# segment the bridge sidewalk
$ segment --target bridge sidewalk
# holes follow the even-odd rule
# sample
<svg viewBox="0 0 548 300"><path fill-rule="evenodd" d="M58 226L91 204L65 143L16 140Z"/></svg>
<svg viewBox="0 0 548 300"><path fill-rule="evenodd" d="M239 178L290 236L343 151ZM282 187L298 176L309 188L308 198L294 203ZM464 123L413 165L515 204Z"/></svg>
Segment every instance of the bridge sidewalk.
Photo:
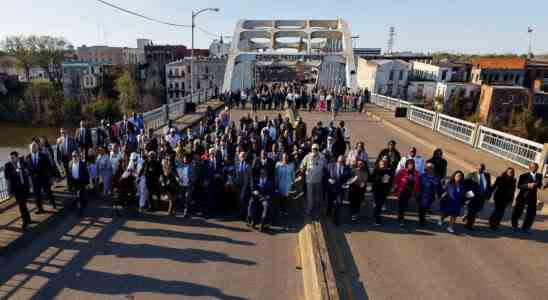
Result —
<svg viewBox="0 0 548 300"><path fill-rule="evenodd" d="M28 207L31 214L32 223L24 233L22 230L22 220L16 203L14 199L7 200L0 205L0 263L4 259L27 245L45 231L55 224L65 215L69 212L74 205L74 197L70 193L66 192L66 182L62 181L54 185L53 190L57 206L57 210L53 210L48 201L44 201L46 213L42 214L35 214L36 209L33 199L29 200ZM217 110L223 106L222 102L216 101L211 101L198 106L196 112L191 114L187 114L175 121L178 127L182 129L195 125L205 116L205 112L208 105ZM156 134L163 134L163 130L157 129ZM94 202L94 199L89 200Z"/></svg>
<svg viewBox="0 0 548 300"><path fill-rule="evenodd" d="M217 100L213 100L206 103L201 104L196 107L196 111L193 113L186 114L182 117L174 121L174 125L178 127L179 130L184 130L189 127L192 127L198 124L200 120L204 117L208 106L210 106L214 111L218 111L224 107L224 102ZM166 125L155 130L155 134L164 134Z"/></svg>
<svg viewBox="0 0 548 300"><path fill-rule="evenodd" d="M439 148L443 149L445 158L456 162L464 168L465 173L475 170L480 162L485 163L488 169L491 174L497 175L502 173L507 167L514 167L519 174L526 169L521 166L517 165L488 153L477 149L427 128L414 123L404 118L395 118L394 112L383 109L374 105L367 105L366 109L372 116L380 119L384 124L401 133L415 140L419 144L425 146L433 151L429 153L420 153L424 159L429 159L435 148ZM407 153L407 149L399 149L402 155Z"/></svg>

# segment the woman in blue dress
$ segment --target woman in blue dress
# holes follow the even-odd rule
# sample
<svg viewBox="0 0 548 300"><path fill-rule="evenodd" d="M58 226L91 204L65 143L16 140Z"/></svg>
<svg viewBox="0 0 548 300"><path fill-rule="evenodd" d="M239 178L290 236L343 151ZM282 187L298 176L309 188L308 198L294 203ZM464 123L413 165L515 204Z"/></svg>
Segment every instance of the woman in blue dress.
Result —
<svg viewBox="0 0 548 300"><path fill-rule="evenodd" d="M419 227L426 227L426 215L432 204L435 200L440 198L444 191L442 185L440 177L435 174L435 166L431 163L427 163L425 167L425 173L421 177L421 184L420 195L418 200L419 214Z"/></svg>
<svg viewBox="0 0 548 300"><path fill-rule="evenodd" d="M438 224L440 227L443 226L443 222L446 217L450 217L449 226L447 227L447 231L454 234L454 227L455 221L457 217L460 213L462 205L465 199L466 192L464 182L464 173L461 171L456 171L451 178L445 189L445 192L442 196L440 204L441 215Z"/></svg>

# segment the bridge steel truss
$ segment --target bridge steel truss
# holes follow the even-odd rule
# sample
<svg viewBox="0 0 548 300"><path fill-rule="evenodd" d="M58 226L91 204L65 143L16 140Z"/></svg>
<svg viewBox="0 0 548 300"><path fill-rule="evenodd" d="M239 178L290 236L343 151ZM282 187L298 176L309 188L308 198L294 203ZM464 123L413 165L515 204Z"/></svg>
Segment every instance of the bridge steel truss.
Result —
<svg viewBox="0 0 548 300"><path fill-rule="evenodd" d="M298 62L319 70L319 84L329 88L339 88L346 87L352 89L357 88L357 77L354 59L350 29L346 21L339 19L333 20L239 20L235 27L227 64L224 81L223 91L250 88L253 83L253 64L258 61L264 62L267 60L293 62Z"/></svg>

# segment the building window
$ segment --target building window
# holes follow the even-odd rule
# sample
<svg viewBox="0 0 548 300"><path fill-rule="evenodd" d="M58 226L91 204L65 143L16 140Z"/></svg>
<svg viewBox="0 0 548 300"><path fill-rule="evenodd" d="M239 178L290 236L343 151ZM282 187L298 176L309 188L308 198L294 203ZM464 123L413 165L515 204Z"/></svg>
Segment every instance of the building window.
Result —
<svg viewBox="0 0 548 300"><path fill-rule="evenodd" d="M444 81L446 80L447 76L447 72L445 69L442 73L441 80Z"/></svg>
<svg viewBox="0 0 548 300"><path fill-rule="evenodd" d="M393 80L394 78L394 70L390 70L389 79L389 80Z"/></svg>
<svg viewBox="0 0 548 300"><path fill-rule="evenodd" d="M520 80L520 75L516 75L515 79L515 83L518 84Z"/></svg>
<svg viewBox="0 0 548 300"><path fill-rule="evenodd" d="M508 80L508 74L505 74L504 77L504 82L507 82Z"/></svg>
<svg viewBox="0 0 548 300"><path fill-rule="evenodd" d="M404 71L402 70L400 70L399 75L399 80L403 80Z"/></svg>

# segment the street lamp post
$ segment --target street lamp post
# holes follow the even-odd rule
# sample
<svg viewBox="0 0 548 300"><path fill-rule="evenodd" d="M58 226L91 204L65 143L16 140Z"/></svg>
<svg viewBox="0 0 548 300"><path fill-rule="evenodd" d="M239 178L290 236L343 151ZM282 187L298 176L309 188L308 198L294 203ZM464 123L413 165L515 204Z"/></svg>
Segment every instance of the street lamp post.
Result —
<svg viewBox="0 0 548 300"><path fill-rule="evenodd" d="M193 98L194 90L194 81L195 77L194 70L194 38L195 22L195 18L200 14L207 11L219 12L221 10L218 8L206 8L200 10L196 12L192 11L191 34L191 40L192 38L191 45L191 57L190 72L191 82L190 87L191 99L191 103Z"/></svg>

